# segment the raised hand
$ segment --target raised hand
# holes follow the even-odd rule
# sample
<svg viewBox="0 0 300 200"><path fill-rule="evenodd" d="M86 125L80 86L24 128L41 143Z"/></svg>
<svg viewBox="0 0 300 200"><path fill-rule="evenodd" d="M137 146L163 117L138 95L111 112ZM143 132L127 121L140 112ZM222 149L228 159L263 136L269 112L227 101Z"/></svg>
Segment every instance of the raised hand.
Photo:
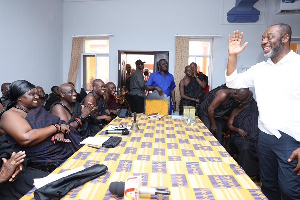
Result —
<svg viewBox="0 0 300 200"><path fill-rule="evenodd" d="M242 41L243 37L243 33L242 31L240 35L238 30L237 30L235 31L234 32L232 36L230 34L229 36L228 51L229 55L237 55L242 52L245 48L247 46L248 42L246 42L241 46Z"/></svg>

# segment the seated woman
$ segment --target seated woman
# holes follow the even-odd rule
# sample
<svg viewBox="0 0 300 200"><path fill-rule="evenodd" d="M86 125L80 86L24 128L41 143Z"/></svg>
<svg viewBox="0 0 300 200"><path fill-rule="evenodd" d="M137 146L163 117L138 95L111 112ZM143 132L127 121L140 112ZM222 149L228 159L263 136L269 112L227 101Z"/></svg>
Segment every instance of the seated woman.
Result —
<svg viewBox="0 0 300 200"><path fill-rule="evenodd" d="M33 182L33 178L40 178L44 177L48 175L48 173L36 169L30 168L26 166L26 155L24 151L20 151L16 153L13 147L13 145L4 140L5 141L0 141L0 182L0 194L1 200L10 200L19 199L23 196L30 190L34 187Z"/></svg>
<svg viewBox="0 0 300 200"><path fill-rule="evenodd" d="M51 172L60 165L75 152L80 148L79 143L82 139L75 129L70 128L67 124L56 116L49 113L42 107L36 105L38 104L37 100L38 98L37 91L34 85L27 81L23 80L19 80L14 82L9 86L8 93L11 101L5 109L0 114L0 133L5 135L9 142L15 144L16 149L25 151L29 161L28 166L39 169L44 171Z"/></svg>

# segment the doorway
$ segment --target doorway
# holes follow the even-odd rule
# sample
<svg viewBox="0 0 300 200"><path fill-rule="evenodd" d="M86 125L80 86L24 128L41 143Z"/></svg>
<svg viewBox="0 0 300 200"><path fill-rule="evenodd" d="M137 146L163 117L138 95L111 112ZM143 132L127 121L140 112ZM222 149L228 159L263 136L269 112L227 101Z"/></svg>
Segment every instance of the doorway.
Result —
<svg viewBox="0 0 300 200"><path fill-rule="evenodd" d="M169 63L169 52L167 51L131 51L119 50L118 53L118 88L122 88L126 83L126 64L130 64L132 69L136 69L135 61L139 59L145 62L144 66L150 73L150 74L157 71L157 64L160 59L166 59Z"/></svg>

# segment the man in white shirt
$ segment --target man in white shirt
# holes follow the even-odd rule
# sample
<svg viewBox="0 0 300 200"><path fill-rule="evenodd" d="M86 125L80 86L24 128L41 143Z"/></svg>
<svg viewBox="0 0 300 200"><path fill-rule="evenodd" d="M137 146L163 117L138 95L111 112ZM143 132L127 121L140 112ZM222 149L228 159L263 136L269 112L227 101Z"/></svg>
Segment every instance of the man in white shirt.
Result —
<svg viewBox="0 0 300 200"><path fill-rule="evenodd" d="M226 74L226 85L231 88L239 88L254 87L259 111L259 117L258 126L260 130L259 134L258 149L262 186L262 191L270 200L291 199L300 199L300 116L300 81L299 77L300 71L300 55L297 54L290 50L291 32L291 27L286 24L277 24L268 28L263 34L261 44L264 54L268 59L253 66L244 73L237 74L236 65L237 55L245 49L247 42L242 45L243 32L235 31L229 38L228 52L229 52L228 64Z"/></svg>

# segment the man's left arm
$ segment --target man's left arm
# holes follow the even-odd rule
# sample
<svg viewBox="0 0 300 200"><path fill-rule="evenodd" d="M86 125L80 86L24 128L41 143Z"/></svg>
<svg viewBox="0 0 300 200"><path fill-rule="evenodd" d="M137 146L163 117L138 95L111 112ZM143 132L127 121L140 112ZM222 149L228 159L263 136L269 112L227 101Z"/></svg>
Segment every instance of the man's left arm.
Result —
<svg viewBox="0 0 300 200"><path fill-rule="evenodd" d="M296 157L298 159L298 163L296 169L295 167L294 172L296 172L299 177L300 175L300 147L295 150L293 152L290 157L289 156L288 162L292 162Z"/></svg>

